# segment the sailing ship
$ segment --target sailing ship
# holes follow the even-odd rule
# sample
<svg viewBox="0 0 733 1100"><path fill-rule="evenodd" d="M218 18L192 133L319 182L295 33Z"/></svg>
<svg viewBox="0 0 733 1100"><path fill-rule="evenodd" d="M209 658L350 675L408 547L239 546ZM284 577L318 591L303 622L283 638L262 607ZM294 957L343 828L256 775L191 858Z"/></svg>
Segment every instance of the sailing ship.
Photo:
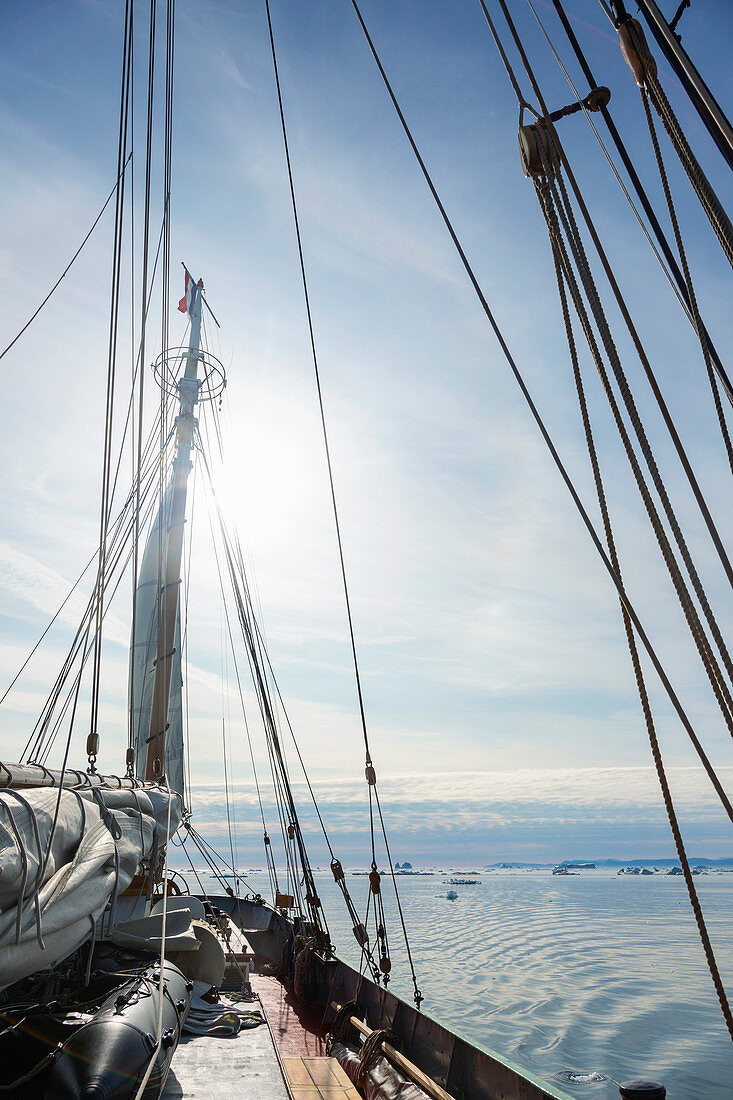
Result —
<svg viewBox="0 0 733 1100"><path fill-rule="evenodd" d="M212 519L219 541L217 568L228 581L233 606L223 632L238 630L262 720L277 799L285 866L279 868L263 813L263 842L273 897L239 896L235 858L225 871L196 825L186 773L184 663L187 623L184 593L187 511L194 454L208 478L218 437L215 418L203 421L225 393L226 371L201 337L208 304L204 284L186 269L180 309L190 325L186 344L169 346L174 5L168 2L164 22L165 119L162 139L164 198L158 253L151 246L150 199L156 16L152 7L146 185L140 330L123 434L136 460L129 492L120 494L121 452L115 451L116 371L127 177L133 128L133 4L126 5L117 176L114 188L115 234L100 522L91 593L65 660L22 753L23 761L0 764L0 947L2 1090L12 1097L97 1097L210 1096L224 1089L269 1099L308 1096L432 1098L563 1097L563 1092L498 1055L463 1039L425 1013L413 968L414 1007L388 990L392 964L375 839L382 827L389 876L391 860L367 729L330 455L328 467L362 722L373 853L366 916L356 911L341 862L331 849L331 871L347 908L363 962L359 971L339 959L318 894L283 748L279 692L250 586L242 546L212 494ZM694 887L658 747L642 664L654 667L726 810L731 806L624 585L578 361L575 331L586 338L658 542L724 720L733 722L728 653L649 448L599 300L573 209L587 214L558 132L563 117L581 111L609 118L609 93L588 76L591 92L552 112L545 102L508 6L500 0L501 15L532 88L534 103L525 98L488 7L480 3L519 102L521 167L534 186L546 222L602 523L598 530L586 511L511 354L413 138L357 5L356 12L389 93L459 254L525 398L617 591L657 770L712 975L729 1027L730 1013ZM128 748L120 775L100 771L103 640L111 600L129 566L134 577L128 696ZM726 256L733 257L733 233L721 204L675 124L642 29L616 0L611 5L624 52L644 96L664 122ZM678 231L676 259L655 218L649 218L663 265L698 336L725 444L730 452L725 403L732 399L728 376L701 318ZM733 158L730 126L652 0L639 0L652 34L684 81L726 159ZM161 273L162 348L154 363L161 408L147 430L143 394L151 293L159 256ZM172 845L182 832L223 884L220 892L182 890L168 864ZM267 14L319 397L321 388L269 4ZM722 541L671 421L670 432L725 573L731 571ZM620 1089L627 1098L664 1096L663 1086L633 1081ZM294 1007L284 1033L274 1027L281 998ZM618 290L591 222L586 223L613 289ZM573 49L581 51L559 0L554 1ZM73 759L82 725L86 728L86 761ZM632 327L631 334L654 389L656 382ZM60 762L51 767L54 745L62 744ZM661 154L658 161L672 210Z"/></svg>

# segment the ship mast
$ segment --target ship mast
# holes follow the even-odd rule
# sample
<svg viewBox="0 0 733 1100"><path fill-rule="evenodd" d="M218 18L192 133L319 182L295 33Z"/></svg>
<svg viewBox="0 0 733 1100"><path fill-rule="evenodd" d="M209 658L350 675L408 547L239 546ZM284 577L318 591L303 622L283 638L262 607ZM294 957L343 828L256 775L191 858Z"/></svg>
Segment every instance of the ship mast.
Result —
<svg viewBox="0 0 733 1100"><path fill-rule="evenodd" d="M165 560L161 563L158 608L158 627L152 704L147 742L146 780L158 781L164 772L168 710L176 635L176 624L179 608L181 581L181 568L186 509L188 479L192 467L191 456L195 424L194 409L198 402L201 382L198 376L198 366L201 359L201 312L203 284L202 279L191 289L192 301L189 311L191 319L189 345L185 356L185 370L177 385L179 412L177 419L176 452L173 464L172 487L167 523L167 539L162 539L160 544L166 547Z"/></svg>

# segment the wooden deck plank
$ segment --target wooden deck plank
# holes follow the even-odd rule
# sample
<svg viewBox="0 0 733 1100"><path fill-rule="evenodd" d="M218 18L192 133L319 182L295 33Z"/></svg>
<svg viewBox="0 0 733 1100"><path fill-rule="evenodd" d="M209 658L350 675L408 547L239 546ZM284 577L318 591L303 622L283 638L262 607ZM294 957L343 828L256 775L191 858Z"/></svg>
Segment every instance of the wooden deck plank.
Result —
<svg viewBox="0 0 733 1100"><path fill-rule="evenodd" d="M293 1086L292 1091L294 1100L353 1100L347 1091L341 1087L318 1086L312 1085L309 1087ZM354 1093L358 1100L362 1100L358 1093Z"/></svg>
<svg viewBox="0 0 733 1100"><path fill-rule="evenodd" d="M335 1086L338 1082L336 1075L330 1063L336 1060L326 1057L307 1057L302 1060L315 1085Z"/></svg>
<svg viewBox="0 0 733 1100"><path fill-rule="evenodd" d="M291 1085L302 1086L312 1086L313 1080L304 1064L302 1057L287 1057L282 1059L286 1074Z"/></svg>
<svg viewBox="0 0 733 1100"><path fill-rule="evenodd" d="M283 1065L293 1093L294 1100L361 1100L360 1095L335 1058L327 1057L288 1057L283 1059Z"/></svg>

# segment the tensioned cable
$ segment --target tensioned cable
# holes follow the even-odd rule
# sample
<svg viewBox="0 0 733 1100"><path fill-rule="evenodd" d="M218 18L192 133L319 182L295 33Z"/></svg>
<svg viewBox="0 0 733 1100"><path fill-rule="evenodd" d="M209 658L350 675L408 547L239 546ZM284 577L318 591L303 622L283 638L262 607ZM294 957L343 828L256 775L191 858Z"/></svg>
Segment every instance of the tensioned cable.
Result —
<svg viewBox="0 0 733 1100"><path fill-rule="evenodd" d="M605 157L618 184L670 286L686 316L694 328L694 321L690 310L667 265L652 239L651 235L640 214L596 126L554 44L534 5L533 0L526 0L543 34L581 109ZM487 20L490 20L484 0L479 0Z"/></svg>
<svg viewBox="0 0 733 1100"><path fill-rule="evenodd" d="M632 621L643 646L682 725L694 744L699 745L695 732L685 710L625 589L605 550L602 542L534 401L521 372L511 352L430 175L395 95L360 11L357 0L351 0L368 45L407 138L433 198L478 299L495 335L503 354L557 469L594 546ZM718 780L718 792L729 815L733 821L733 808Z"/></svg>
<svg viewBox="0 0 733 1100"><path fill-rule="evenodd" d="M657 774L670 826L711 976L728 1029L733 1037L733 1019L693 879L663 761L632 624L626 609L622 603L621 608L626 636ZM558 287L583 425L610 557L620 577L621 572L597 454L595 446L572 327L564 281L574 282L567 254L562 241L559 224L554 207L552 187L546 174L544 183L534 181L537 193L544 210L549 230ZM572 288L577 310L577 286Z"/></svg>
<svg viewBox="0 0 733 1100"><path fill-rule="evenodd" d="M148 34L148 69L146 131L146 150L143 225L143 252L141 282L141 308L140 363L144 364L145 358L146 336L149 301L147 285L148 277L152 154L153 114L154 110L155 0L151 0ZM144 368L140 370L139 380L137 437L138 441L136 482L138 487L138 504L142 461L141 450L144 416L144 379L145 373ZM137 588L138 584L140 528L136 521L133 548L132 589L132 637L134 637L137 617ZM128 751L132 750L134 741L133 718L132 720L135 674L133 669L130 676L128 743ZM162 224L158 247L160 251L165 225L165 218Z"/></svg>
<svg viewBox="0 0 733 1100"><path fill-rule="evenodd" d="M265 817L261 791L245 704L242 683L226 597L218 544L214 532L213 518L209 510L209 521L214 557L226 621L230 648L233 658L242 714L256 789L263 830L263 840L271 888L274 896L279 890L274 855L271 850L271 842ZM247 648L247 655L264 727L276 803L276 813L280 822L283 844L288 858L284 813L282 807L282 790L275 759L268 735L272 725L267 715L267 702L260 693L254 674L251 649ZM225 552L228 538L219 508L210 468L199 430L197 434L197 447L203 462ZM232 572L231 558L227 556L228 569L240 620L242 626L240 606L241 598L238 593L236 582Z"/></svg>
<svg viewBox="0 0 733 1100"><path fill-rule="evenodd" d="M557 206L581 281L608 358L646 463L709 627L729 675L733 679L733 665L719 627L696 569L655 461L607 322L580 237L561 172L557 171L555 178L558 187ZM593 338L589 335L589 341L617 429L660 549L705 669L729 730L733 737L733 699L708 639L652 498ZM545 171L552 171L548 162Z"/></svg>
<svg viewBox="0 0 733 1100"><path fill-rule="evenodd" d="M359 918L348 890L341 865L335 855L298 742L297 738L274 671L258 616L252 608L252 621L259 640L260 650L266 663L274 690L291 737L331 859L331 868L348 910L355 932L360 926ZM252 745L245 709L241 683L228 612L228 607L225 599L224 607L245 725L265 836L267 832ZM241 544L235 530L233 541L234 557L241 575L246 578L246 571ZM221 592L224 598L223 582L216 544L214 541L214 550ZM217 429L216 434L221 456L222 452L222 437L218 425L218 415L214 412L213 417ZM269 867L270 849L266 840L265 851ZM367 954L369 948L360 942L362 953ZM251 607L251 591L248 583L247 588L249 602ZM215 499L216 493L210 481L210 491Z"/></svg>
<svg viewBox="0 0 733 1100"><path fill-rule="evenodd" d="M222 747L224 774L225 798L228 834L232 864L236 876L238 869L238 860L235 856L235 847L234 838L232 830L232 822L230 802L229 779L227 763L226 726L224 719L222 719Z"/></svg>
<svg viewBox="0 0 733 1100"><path fill-rule="evenodd" d="M669 182L646 90L641 88L641 95L645 113L665 197L686 285L693 318L693 325L698 336L712 394L719 425L729 464L733 473L733 450L723 407L721 401L707 338L707 333L700 314L695 291Z"/></svg>
<svg viewBox="0 0 733 1100"><path fill-rule="evenodd" d="M367 764L371 764L367 727L349 592L334 481L319 368L301 235L289 147L271 17L269 0L265 0L266 11L284 147L290 191L310 342L318 398L333 510L348 623L361 723L366 755Z"/></svg>
<svg viewBox="0 0 733 1100"><path fill-rule="evenodd" d="M85 611L71 647L39 719L22 753L27 756L35 737L36 741L32 750L34 755L40 751L44 734L62 687L68 677L81 644L80 640L85 629L85 625L94 612L95 591L93 591L88 600ZM109 544L109 567L108 572L111 577L116 572L130 534L132 521L128 515L134 498L131 492L113 526ZM157 463L152 463L146 474L147 482L143 496L143 502L147 499L157 474ZM149 502L145 505L149 512L154 502ZM93 556L98 556L98 548Z"/></svg>
<svg viewBox="0 0 733 1100"><path fill-rule="evenodd" d="M122 177L134 154L130 152L112 189L86 235L64 270L45 297L31 316L11 341L0 354L0 360L10 350L30 326L54 293L78 257L91 236L120 185Z"/></svg>
<svg viewBox="0 0 733 1100"><path fill-rule="evenodd" d="M126 0L125 8L122 71L122 84L120 98L118 146L118 176L122 176L116 195L111 296L108 347L104 444L100 515L99 558L97 581L96 614L92 679L92 694L88 748L89 766L94 771L99 744L98 723L99 698L101 670L102 630L104 611L104 594L108 528L111 504L110 497L113 426L115 396L120 289L125 201L123 168L127 151L132 29L130 22L130 0Z"/></svg>
<svg viewBox="0 0 733 1100"><path fill-rule="evenodd" d="M89 641L89 630L94 611L94 594L91 595L86 611L71 648L56 682L23 752L27 758L36 757L44 763L52 748L70 698L70 695L55 724L55 728L49 734L49 726L63 688L80 653L82 670L92 651L92 645ZM110 599L116 594L131 556L130 550L123 562L125 542L113 555L111 543L108 559L108 577L118 571L118 567L122 564L116 581L112 587ZM154 504L154 499L148 503L148 512L152 511ZM153 484L157 471L153 471L153 477L149 483L148 490ZM104 617L109 613L109 599L105 608ZM128 533L125 539L129 538L130 528L128 523ZM31 748L33 737L35 741Z"/></svg>
<svg viewBox="0 0 733 1100"><path fill-rule="evenodd" d="M251 674L263 721L276 795L276 803L285 845L286 859L290 861L289 848L286 840L288 829L286 816L293 827L307 888L306 900L313 911L313 921L318 926L322 925L327 936L328 931L318 898L290 786L286 764L277 730L274 709L266 678L259 632L253 624L254 616L245 575L238 567L237 559L214 490L208 461L204 448L200 447L205 469L212 491L212 497L221 535L223 549L247 654ZM221 587L222 583L217 550L215 545L215 556ZM298 877L294 875L296 891Z"/></svg>
<svg viewBox="0 0 733 1100"><path fill-rule="evenodd" d="M360 673L346 571L326 422L319 368L299 221L295 189L279 75L269 0L265 2L284 149L285 153L300 266L317 391L329 480L350 639L366 760L366 773L371 795L371 787L376 785L376 774L372 765ZM405 931L405 939L414 988L414 999L418 1009L422 998L419 990ZM390 866L397 904L403 931L405 927L399 895L393 870ZM385 843L388 849L386 832L380 815ZM373 869L376 873L376 862L373 858ZM373 821L370 814L370 821L373 832Z"/></svg>
<svg viewBox="0 0 733 1100"><path fill-rule="evenodd" d="M36 730L43 726L43 715L47 708L52 708L56 704L50 700L57 700L58 694L70 671L78 648L78 640L86 622L94 607L94 592L89 597L83 618L61 672L56 681L56 685L44 707L41 718L34 728L34 732L23 750L23 756L28 753L32 739ZM50 623L46 627L41 636L35 643L30 653L0 699L0 704L4 700L26 667L48 632L76 590L92 562L97 556L98 551L96 549L93 555L57 610ZM122 512L116 521L110 542L110 552L113 545L118 539L119 532L123 529L124 514L129 508L129 499ZM121 550L112 561L111 571L116 570L120 557ZM38 745L35 751L41 750Z"/></svg>
<svg viewBox="0 0 733 1100"><path fill-rule="evenodd" d="M703 495L664 399L661 390L610 264L569 163L564 158L567 175L597 253L633 344L681 463L729 583L733 586L733 567ZM500 0L501 7L518 51L542 111L548 116L549 112L519 36L504 0ZM495 28L487 14L487 19L495 42L499 38Z"/></svg>
<svg viewBox="0 0 733 1100"><path fill-rule="evenodd" d="M619 574L618 564L590 429L562 278L564 272L596 363L601 368L599 358L562 241L552 199L554 171L540 142L540 152L545 180L545 186L535 183L548 221L560 294L585 430L612 561ZM733 1020L692 878L669 788L649 704L628 611L622 602L623 617L656 769L677 851L679 856L705 954L727 1027L733 1039ZM569 244L580 252L582 247L559 171L557 177L570 223L564 222ZM547 110L504 2L499 0L535 91L546 115ZM576 254L579 271L583 276L582 264ZM701 757L709 773L710 769L705 757ZM611 396L606 383L605 388L610 400ZM559 160L560 153L556 150L555 158ZM713 679L712 684L715 692L717 686ZM559 202L560 213L563 218L562 206Z"/></svg>
<svg viewBox="0 0 733 1100"><path fill-rule="evenodd" d="M580 97L576 88L532 0L526 0L555 58L574 94L616 178L684 312L699 339L724 444L733 471L733 452L715 374L721 376L721 383L727 396L731 399L727 376L712 345L709 335L700 315L671 194L645 90L641 89L642 98L676 242L682 270L676 264L674 269L680 282L679 289L673 278L673 274L664 263L601 138L590 114ZM570 28L558 0L554 1L567 32ZM672 438L679 455L681 447L675 430ZM569 34L570 42L576 45L571 29ZM654 222L659 233L662 229L654 216ZM480 0L488 20L484 0ZM602 112L608 126L605 108ZM647 201L647 214L651 209ZM694 492L696 484L691 482ZM706 506L703 515L706 519ZM701 493L698 502L703 499Z"/></svg>
<svg viewBox="0 0 733 1100"><path fill-rule="evenodd" d="M40 751L54 710L63 687L70 673L77 656L82 648L81 638L86 629L88 635L89 624L95 613L96 588L89 597L85 611L65 661L23 752L27 755L34 737L33 756ZM109 540L108 551L107 586L115 573L122 558L131 528L131 520L122 512ZM154 466L145 494L147 496L153 484L157 471ZM121 578L121 574L114 586L112 596L117 591ZM90 650L85 650L83 658L83 664L88 659ZM129 512L131 500L128 498L125 511ZM109 609L109 600L104 610L105 619ZM44 750L47 756L50 746ZM147 507L151 509L153 504L149 503Z"/></svg>
<svg viewBox="0 0 733 1100"><path fill-rule="evenodd" d="M623 22L627 27L635 49L644 64L644 80L653 102L673 146L728 261L733 267L733 225L690 147L683 130L656 75L655 67L649 65L651 58L644 43L640 38L632 20L627 17Z"/></svg>
<svg viewBox="0 0 733 1100"><path fill-rule="evenodd" d="M580 274L625 406L645 461L694 589L728 674L733 680L733 666L657 466L601 307L570 204L566 194L562 174L558 173L557 182L565 201L558 206L562 217L565 210L571 226L567 229L569 242L573 245ZM733 704L728 687L722 676L676 563L665 548L665 537L645 497L645 505L670 572L716 697L730 731L733 736ZM603 249L568 160L558 146L558 152L578 203L645 371L650 379L654 376L607 258ZM504 0L499 0L506 20L530 82L544 115L548 116L547 106L517 30ZM623 438L622 423L614 411L614 417ZM644 488L635 472L636 481L643 496ZM630 463L635 461L624 443Z"/></svg>
<svg viewBox="0 0 733 1100"><path fill-rule="evenodd" d="M610 389L607 374L600 355L560 233L553 202L547 205L545 191L540 191L540 198L543 206L553 219L551 234L553 243L562 258L566 279L592 355L600 376L628 455L628 437L619 421L618 409ZM709 651L702 649L701 628L693 609L689 608L689 595L680 583L679 571L670 557L669 547L665 537L659 531L658 517L653 508L649 508L646 497L648 492L644 487L635 458L632 464L639 489L645 497L645 504L666 563L670 566L670 572L696 643L718 701L723 705L725 701L719 697L719 684L710 672ZM692 742L705 769L732 821L733 811L713 767L697 739L690 734ZM566 222L559 194L556 199L569 240L572 234ZM545 177L549 180L552 169L548 161L544 166ZM547 196L553 197L553 186L550 181L547 186ZM567 204L567 195L561 185L562 200ZM631 463L633 455L628 456Z"/></svg>
<svg viewBox="0 0 733 1100"><path fill-rule="evenodd" d="M687 301L685 280L648 197L631 158L611 115L609 106L601 107L601 114L651 226L677 284L683 296ZM591 89L596 87L597 83L575 34L562 4L562 0L553 0L553 4L571 46ZM707 329L705 336L715 367L716 372L728 400L733 404L733 386Z"/></svg>

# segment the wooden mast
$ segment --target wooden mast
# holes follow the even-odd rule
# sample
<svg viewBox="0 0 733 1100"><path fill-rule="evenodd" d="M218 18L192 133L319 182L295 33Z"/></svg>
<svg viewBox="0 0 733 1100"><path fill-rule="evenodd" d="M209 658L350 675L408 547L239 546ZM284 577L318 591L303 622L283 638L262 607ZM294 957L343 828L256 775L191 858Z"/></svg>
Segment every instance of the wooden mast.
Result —
<svg viewBox="0 0 733 1100"><path fill-rule="evenodd" d="M190 459L195 422L194 409L198 401L200 382L197 376L200 355L201 312L203 280L191 289L192 300L188 311L192 320L184 374L178 383L179 409L169 514L160 518L161 531L165 520L166 538L164 542L165 556L160 572L160 586L158 594L158 624L153 696L148 734L145 778L149 781L158 781L165 770L165 758L168 710L181 584L181 568L188 480L192 464Z"/></svg>

